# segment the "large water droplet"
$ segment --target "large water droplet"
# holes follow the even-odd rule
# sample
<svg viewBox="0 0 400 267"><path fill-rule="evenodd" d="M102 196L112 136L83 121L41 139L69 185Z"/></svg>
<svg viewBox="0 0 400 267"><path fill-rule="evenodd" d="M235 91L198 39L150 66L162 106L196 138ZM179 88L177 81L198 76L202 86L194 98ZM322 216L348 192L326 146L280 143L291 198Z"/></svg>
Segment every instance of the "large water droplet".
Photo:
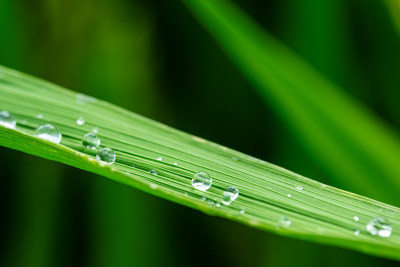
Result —
<svg viewBox="0 0 400 267"><path fill-rule="evenodd" d="M110 164L114 163L116 159L116 155L114 151L112 149L108 148L101 148L98 152L96 156L97 160L105 163Z"/></svg>
<svg viewBox="0 0 400 267"><path fill-rule="evenodd" d="M85 122L85 120L81 117L77 119L76 122L77 125L83 125Z"/></svg>
<svg viewBox="0 0 400 267"><path fill-rule="evenodd" d="M291 223L290 219L285 216L283 216L279 219L278 224L279 227L288 228L291 224Z"/></svg>
<svg viewBox="0 0 400 267"><path fill-rule="evenodd" d="M99 147L101 141L100 140L94 133L88 133L83 137L82 142L83 146L90 149L97 149L95 148Z"/></svg>
<svg viewBox="0 0 400 267"><path fill-rule="evenodd" d="M366 230L372 235L378 235L382 237L388 237L391 235L392 229L391 225L386 218L381 217L377 217L373 219L366 225Z"/></svg>
<svg viewBox="0 0 400 267"><path fill-rule="evenodd" d="M207 173L203 172L199 172L195 174L193 179L192 180L192 184L194 188L199 190L201 191L205 191L209 189L211 187L212 183L212 179Z"/></svg>
<svg viewBox="0 0 400 267"><path fill-rule="evenodd" d="M46 124L38 127L35 132L35 135L40 138L59 144L61 142L62 136L58 129L52 125L50 124Z"/></svg>
<svg viewBox="0 0 400 267"><path fill-rule="evenodd" d="M12 115L7 111L1 111L0 114L0 125L2 125L6 127L6 128L15 129L16 127L16 122Z"/></svg>

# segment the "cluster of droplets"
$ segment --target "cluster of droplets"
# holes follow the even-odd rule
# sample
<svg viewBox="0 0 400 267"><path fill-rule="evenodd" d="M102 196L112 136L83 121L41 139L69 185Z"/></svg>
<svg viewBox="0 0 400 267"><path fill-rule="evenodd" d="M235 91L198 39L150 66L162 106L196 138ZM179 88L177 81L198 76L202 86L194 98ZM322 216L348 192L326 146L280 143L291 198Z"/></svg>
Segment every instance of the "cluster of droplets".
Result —
<svg viewBox="0 0 400 267"><path fill-rule="evenodd" d="M377 235L381 237L389 237L391 234L392 233L392 229L391 225L387 219L382 217L377 217L368 222L368 223L366 226L366 231L370 233L372 235Z"/></svg>
<svg viewBox="0 0 400 267"><path fill-rule="evenodd" d="M192 180L192 186L196 189L201 191L205 191L209 189L212 185L212 178L208 173L204 172L199 172L194 175L194 176ZM236 200L239 195L239 190L236 188L232 186L228 186L223 193L223 195L221 201L224 205L229 205L235 200Z"/></svg>
<svg viewBox="0 0 400 267"><path fill-rule="evenodd" d="M112 149L105 147L99 149L96 155L96 159L100 162L108 164L112 164L115 162L116 158L116 154ZM95 150L99 148L101 143L101 141L99 137L94 133L88 133L83 136L82 141L82 145L87 149Z"/></svg>

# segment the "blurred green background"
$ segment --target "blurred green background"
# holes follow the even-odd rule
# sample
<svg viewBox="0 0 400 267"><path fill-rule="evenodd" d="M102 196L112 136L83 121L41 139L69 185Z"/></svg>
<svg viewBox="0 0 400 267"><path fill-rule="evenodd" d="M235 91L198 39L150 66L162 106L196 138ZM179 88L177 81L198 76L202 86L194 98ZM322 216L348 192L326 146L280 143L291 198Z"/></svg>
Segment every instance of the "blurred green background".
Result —
<svg viewBox="0 0 400 267"><path fill-rule="evenodd" d="M276 116L208 34L180 1L98 0L0 0L0 64L26 72L79 92L103 99L179 129L263 159L325 183L363 194L331 178L293 138ZM396 266L394 262L343 249L290 239L266 233L232 222L212 217L155 197L90 173L0 147L2 175L0 181L2 211L0 266L232 266ZM397 129L400 125L399 87L400 83L400 37L384 1L340 0L273 0L269 1L241 0L235 2L262 26L281 40L327 77L370 108Z"/></svg>

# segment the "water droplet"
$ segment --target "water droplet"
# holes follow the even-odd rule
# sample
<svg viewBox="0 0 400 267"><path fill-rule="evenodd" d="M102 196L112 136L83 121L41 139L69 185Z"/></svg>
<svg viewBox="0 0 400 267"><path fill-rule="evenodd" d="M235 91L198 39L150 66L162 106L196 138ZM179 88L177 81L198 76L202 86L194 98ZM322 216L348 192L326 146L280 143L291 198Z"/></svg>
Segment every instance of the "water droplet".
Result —
<svg viewBox="0 0 400 267"><path fill-rule="evenodd" d="M358 216L354 216L353 219L353 220L357 222L358 220L359 222L359 217Z"/></svg>
<svg viewBox="0 0 400 267"><path fill-rule="evenodd" d="M298 190L302 190L304 189L300 186L297 186L296 189Z"/></svg>
<svg viewBox="0 0 400 267"><path fill-rule="evenodd" d="M50 124L46 124L40 126L36 129L35 134L37 137L47 140L51 142L59 144L61 142L62 136L58 129L52 125Z"/></svg>
<svg viewBox="0 0 400 267"><path fill-rule="evenodd" d="M172 164L176 166L179 164L175 162L175 163Z"/></svg>
<svg viewBox="0 0 400 267"><path fill-rule="evenodd" d="M285 216L283 216L279 219L278 224L279 227L288 228L291 224L291 223L290 219Z"/></svg>
<svg viewBox="0 0 400 267"><path fill-rule="evenodd" d="M132 168L136 168L135 165L132 164L131 166Z"/></svg>
<svg viewBox="0 0 400 267"><path fill-rule="evenodd" d="M97 127L96 127L92 129L93 134L94 133L98 133L99 128Z"/></svg>
<svg viewBox="0 0 400 267"><path fill-rule="evenodd" d="M85 120L81 117L77 119L76 122L77 125L83 125L85 122Z"/></svg>
<svg viewBox="0 0 400 267"><path fill-rule="evenodd" d="M158 175L157 171L153 170L151 170L148 172L154 175Z"/></svg>
<svg viewBox="0 0 400 267"><path fill-rule="evenodd" d="M184 196L188 196L187 191L186 193L185 191Z"/></svg>
<svg viewBox="0 0 400 267"><path fill-rule="evenodd" d="M196 189L200 190L201 191L205 191L209 189L211 187L212 183L212 179L207 173L203 172L199 172L195 174L193 179L192 180L192 186Z"/></svg>
<svg viewBox="0 0 400 267"><path fill-rule="evenodd" d="M234 201L239 195L239 190L236 188L232 186L228 186L225 191L224 194L227 194L231 196L231 200Z"/></svg>
<svg viewBox="0 0 400 267"><path fill-rule="evenodd" d="M204 197L203 195L200 199L203 201L207 200L206 199L205 195Z"/></svg>
<svg viewBox="0 0 400 267"><path fill-rule="evenodd" d="M100 144L100 139L93 133L86 133L82 139L82 143L84 147L91 149L96 149Z"/></svg>
<svg viewBox="0 0 400 267"><path fill-rule="evenodd" d="M43 119L43 115L41 114L39 114L35 116L37 119Z"/></svg>
<svg viewBox="0 0 400 267"><path fill-rule="evenodd" d="M355 231L354 229L354 235L357 236L360 234L360 230L356 229Z"/></svg>
<svg viewBox="0 0 400 267"><path fill-rule="evenodd" d="M161 157L159 157L155 160L162 161L164 159Z"/></svg>
<svg viewBox="0 0 400 267"><path fill-rule="evenodd" d="M378 235L382 237L388 237L391 235L392 229L391 225L386 218L381 217L377 217L373 219L366 225L366 230L372 235Z"/></svg>
<svg viewBox="0 0 400 267"><path fill-rule="evenodd" d="M244 210L243 208L239 210L240 215L241 214L244 214L245 212L245 208Z"/></svg>
<svg viewBox="0 0 400 267"><path fill-rule="evenodd" d="M224 192L223 195L222 199L222 203L225 205L230 205L239 195L239 190L232 186L228 186Z"/></svg>
<svg viewBox="0 0 400 267"><path fill-rule="evenodd" d="M219 202L218 204L217 202L216 207L220 207L221 206Z"/></svg>
<svg viewBox="0 0 400 267"><path fill-rule="evenodd" d="M293 196L291 194L287 194L287 197L291 198L289 197Z"/></svg>
<svg viewBox="0 0 400 267"><path fill-rule="evenodd" d="M0 114L0 125L2 125L6 127L6 128L15 129L16 129L16 122L12 115L7 111L1 111Z"/></svg>
<svg viewBox="0 0 400 267"><path fill-rule="evenodd" d="M101 162L108 163L106 164L111 164L115 162L116 158L116 154L115 153L112 149L108 148L101 148L98 152L96 156L97 160Z"/></svg>
<svg viewBox="0 0 400 267"><path fill-rule="evenodd" d="M222 198L222 203L225 205L230 205L232 202L231 196L230 195L226 195L224 194Z"/></svg>

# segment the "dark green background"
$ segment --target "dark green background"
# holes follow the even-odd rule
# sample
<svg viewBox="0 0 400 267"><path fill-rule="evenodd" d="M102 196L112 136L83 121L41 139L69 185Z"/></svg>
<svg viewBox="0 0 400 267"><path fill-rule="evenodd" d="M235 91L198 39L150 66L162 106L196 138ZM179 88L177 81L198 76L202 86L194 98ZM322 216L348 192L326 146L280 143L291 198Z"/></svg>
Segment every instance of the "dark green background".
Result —
<svg viewBox="0 0 400 267"><path fill-rule="evenodd" d="M20 70L63 86L113 103L182 130L277 164L317 180L352 191L346 184L335 184L292 138L272 111L260 98L205 30L201 27L180 1L78 0L0 0L0 64ZM7 149L1 148L0 200L3 205L0 232L0 266L250 266L394 266L398 263L347 250L280 237L182 207L90 173ZM372 109L397 129L400 124L399 90L400 80L400 38L383 1L346 0L296 0L242 1L236 2L265 28L302 56L325 75Z"/></svg>

